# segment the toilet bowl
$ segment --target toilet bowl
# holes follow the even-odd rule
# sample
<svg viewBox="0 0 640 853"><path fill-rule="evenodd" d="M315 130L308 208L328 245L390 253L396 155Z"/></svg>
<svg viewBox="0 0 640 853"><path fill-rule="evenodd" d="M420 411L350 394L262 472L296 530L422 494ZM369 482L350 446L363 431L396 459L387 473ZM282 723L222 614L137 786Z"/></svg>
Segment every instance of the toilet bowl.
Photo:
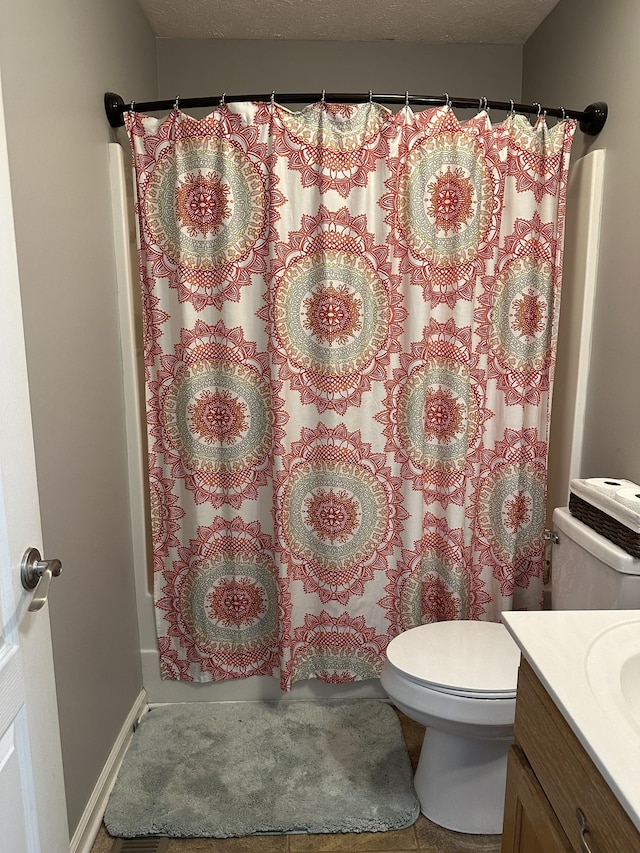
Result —
<svg viewBox="0 0 640 853"><path fill-rule="evenodd" d="M421 625L395 637L387 647L387 659L381 675L382 687L397 708L427 727L414 782L422 813L432 821L448 829L464 833L498 834L502 831L507 755L513 737L517 675L520 652L502 624L474 621L450 621Z"/></svg>

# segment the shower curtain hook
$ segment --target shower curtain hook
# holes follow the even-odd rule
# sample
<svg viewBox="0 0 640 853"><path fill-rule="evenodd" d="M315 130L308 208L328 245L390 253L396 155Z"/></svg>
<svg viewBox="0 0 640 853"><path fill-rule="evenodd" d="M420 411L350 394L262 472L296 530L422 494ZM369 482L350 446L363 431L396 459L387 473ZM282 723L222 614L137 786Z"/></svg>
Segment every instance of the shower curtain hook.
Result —
<svg viewBox="0 0 640 853"><path fill-rule="evenodd" d="M369 103L372 104L373 102L373 95L372 90L369 90Z"/></svg>
<svg viewBox="0 0 640 853"><path fill-rule="evenodd" d="M225 103L226 96L226 92L223 92L221 97L219 105L220 107L225 106L226 102Z"/></svg>
<svg viewBox="0 0 640 853"><path fill-rule="evenodd" d="M486 96L483 96L483 110L488 113L490 112L490 109L488 100Z"/></svg>
<svg viewBox="0 0 640 853"><path fill-rule="evenodd" d="M180 97L178 96L177 95L174 104L174 110L179 110L179 107Z"/></svg>
<svg viewBox="0 0 640 853"><path fill-rule="evenodd" d="M135 112L135 101L131 101L129 107L129 112Z"/></svg>
<svg viewBox="0 0 640 853"><path fill-rule="evenodd" d="M510 110L509 114L511 118L512 117L515 115L515 110L514 103L513 99L510 99Z"/></svg>
<svg viewBox="0 0 640 853"><path fill-rule="evenodd" d="M538 102L533 102L533 105L538 107L537 116L538 120L539 119L542 111L542 107L540 103Z"/></svg>
<svg viewBox="0 0 640 853"><path fill-rule="evenodd" d="M561 121L565 121L566 119L566 113L564 107L561 107L560 109L562 114L561 119Z"/></svg>
<svg viewBox="0 0 640 853"><path fill-rule="evenodd" d="M406 90L405 95L405 107L408 108L409 106L409 92L410 91Z"/></svg>
<svg viewBox="0 0 640 853"><path fill-rule="evenodd" d="M325 104L326 92L326 90L324 89L322 90L321 103L324 104Z"/></svg>
<svg viewBox="0 0 640 853"><path fill-rule="evenodd" d="M452 107L450 98L448 93L446 91L444 94L446 108L450 110Z"/></svg>
<svg viewBox="0 0 640 853"><path fill-rule="evenodd" d="M273 106L275 103L275 90L272 90L270 98L271 105Z"/></svg>

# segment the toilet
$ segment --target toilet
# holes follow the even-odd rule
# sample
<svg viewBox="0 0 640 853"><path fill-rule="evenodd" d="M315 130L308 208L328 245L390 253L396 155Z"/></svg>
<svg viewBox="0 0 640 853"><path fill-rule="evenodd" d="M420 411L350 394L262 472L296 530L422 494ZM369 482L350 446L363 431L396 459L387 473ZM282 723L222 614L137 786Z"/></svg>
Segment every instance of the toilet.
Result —
<svg viewBox="0 0 640 853"><path fill-rule="evenodd" d="M507 756L513 735L519 649L501 623L460 620L425 624L406 631L389 642L381 678L382 687L398 710L427 727L414 782L422 813L433 822L448 829L470 834L498 834L502 832ZM555 509L553 517L555 534L552 558L552 605L554 609L640 609L640 562L575 518L565 508Z"/></svg>
<svg viewBox="0 0 640 853"><path fill-rule="evenodd" d="M399 710L427 727L414 782L422 813L432 821L446 828L467 833L501 833L508 749L513 739L517 673L520 657L519 649L502 624L476 621L448 621L422 625L402 633L389 643L386 662L381 675L382 687Z"/></svg>

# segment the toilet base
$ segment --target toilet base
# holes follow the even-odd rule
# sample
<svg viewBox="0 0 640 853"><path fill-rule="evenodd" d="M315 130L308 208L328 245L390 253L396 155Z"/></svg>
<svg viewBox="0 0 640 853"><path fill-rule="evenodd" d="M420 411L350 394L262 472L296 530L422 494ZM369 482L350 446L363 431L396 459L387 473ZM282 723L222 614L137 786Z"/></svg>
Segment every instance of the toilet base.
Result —
<svg viewBox="0 0 640 853"><path fill-rule="evenodd" d="M414 780L414 784L423 814L433 822L447 829L463 833L476 834L498 834L502 832L508 749L513 740L477 740L448 734L429 727L426 732Z"/></svg>

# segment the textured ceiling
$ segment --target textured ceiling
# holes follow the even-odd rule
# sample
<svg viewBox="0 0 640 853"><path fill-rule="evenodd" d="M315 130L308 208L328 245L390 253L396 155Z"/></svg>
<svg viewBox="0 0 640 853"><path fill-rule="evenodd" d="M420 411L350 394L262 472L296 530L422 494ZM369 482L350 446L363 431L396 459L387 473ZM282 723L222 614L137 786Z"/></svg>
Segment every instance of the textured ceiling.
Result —
<svg viewBox="0 0 640 853"><path fill-rule="evenodd" d="M157 37L177 38L292 39L365 41L388 40L458 43L523 44L559 0L314 0L230 0L138 0Z"/></svg>

